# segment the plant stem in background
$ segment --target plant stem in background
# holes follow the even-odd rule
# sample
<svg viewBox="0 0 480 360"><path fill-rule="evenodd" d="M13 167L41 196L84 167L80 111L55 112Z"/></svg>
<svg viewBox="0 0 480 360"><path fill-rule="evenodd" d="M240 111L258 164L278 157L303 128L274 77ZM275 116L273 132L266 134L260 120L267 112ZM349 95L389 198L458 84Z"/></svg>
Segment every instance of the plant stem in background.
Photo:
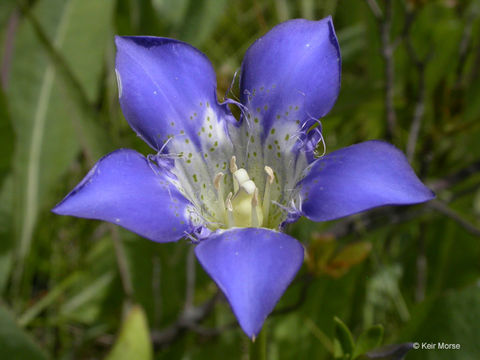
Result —
<svg viewBox="0 0 480 360"><path fill-rule="evenodd" d="M250 360L266 360L267 358L267 349L266 351L267 344L266 335L267 331L267 327L268 326L264 325L262 330L259 334L257 338L254 339L249 345Z"/></svg>

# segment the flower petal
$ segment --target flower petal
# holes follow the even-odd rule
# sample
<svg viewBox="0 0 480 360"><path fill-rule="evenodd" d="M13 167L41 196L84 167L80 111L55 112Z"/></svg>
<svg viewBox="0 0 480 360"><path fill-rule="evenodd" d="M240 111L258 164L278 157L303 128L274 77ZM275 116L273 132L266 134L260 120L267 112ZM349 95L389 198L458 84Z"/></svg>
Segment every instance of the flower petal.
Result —
<svg viewBox="0 0 480 360"><path fill-rule="evenodd" d="M327 114L335 103L340 87L341 60L339 48L331 17L318 21L310 21L302 19L291 20L278 25L257 41L248 49L243 62L240 82L241 90L241 101L250 108L254 115L258 114L263 123L264 130L266 135L281 122L287 122L291 123L300 122L300 127L306 132L315 120Z"/></svg>
<svg viewBox="0 0 480 360"><path fill-rule="evenodd" d="M329 17L319 21L310 21L301 19L291 20L278 25L257 41L248 49L242 64L240 83L243 121L230 127L237 126L239 132L229 131L236 149L235 153L240 164L244 163L255 180L261 192L264 188L264 177L263 168L266 164L274 170L277 183L271 190L271 194L283 207L288 207L291 202L291 190L299 180L306 166L314 160L313 153L321 136L321 127L308 131L323 116L331 109L339 93L341 62L339 49L331 18ZM279 207L275 217L281 222L282 212Z"/></svg>
<svg viewBox="0 0 480 360"><path fill-rule="evenodd" d="M131 126L153 149L160 150L165 142L170 138L177 137L190 141L200 147L198 134L207 117L215 117L211 120L220 121L231 116L226 105L218 105L216 97L216 77L210 62L200 51L185 43L173 39L153 37L116 37L117 54L116 59L116 68L119 91L120 102L124 115Z"/></svg>
<svg viewBox="0 0 480 360"><path fill-rule="evenodd" d="M302 264L304 251L302 245L295 239L285 234L261 228L238 228L216 233L206 240L201 242L195 249L196 256L204 268L222 290L227 298L244 332L250 337L256 336L260 331L263 323L296 274Z"/></svg>
<svg viewBox="0 0 480 360"><path fill-rule="evenodd" d="M436 196L417 177L402 152L390 144L379 141L367 141L338 150L315 161L308 175L300 182L301 210L305 216L314 221L327 221L350 215L376 207L387 205L401 205L421 203L432 199Z"/></svg>
<svg viewBox="0 0 480 360"><path fill-rule="evenodd" d="M100 160L90 171L87 175L52 211L57 214L108 221L121 226L151 240L161 242L176 241L192 231L191 219L192 214L190 204L172 183L174 180L166 169L161 168L147 160L144 156L133 150L123 149L111 153Z"/></svg>

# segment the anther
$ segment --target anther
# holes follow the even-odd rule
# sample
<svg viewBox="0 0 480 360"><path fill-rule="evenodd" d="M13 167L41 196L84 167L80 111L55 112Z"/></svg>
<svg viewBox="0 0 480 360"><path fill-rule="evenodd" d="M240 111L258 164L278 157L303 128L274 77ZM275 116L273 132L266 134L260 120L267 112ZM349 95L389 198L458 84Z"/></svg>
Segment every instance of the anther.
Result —
<svg viewBox="0 0 480 360"><path fill-rule="evenodd" d="M275 176L272 168L268 166L265 166L264 169L267 175L267 177L265 187L263 203L263 217L265 225L268 226L268 221L270 205L270 194L271 190L270 188L272 183L273 183Z"/></svg>
<svg viewBox="0 0 480 360"><path fill-rule="evenodd" d="M236 164L236 156L232 156L231 160L230 161L230 171L232 174L236 172L238 169L238 168Z"/></svg>
<svg viewBox="0 0 480 360"><path fill-rule="evenodd" d="M274 173L272 168L268 166L265 166L264 169L267 174L267 180L269 184L272 184L274 180Z"/></svg>
<svg viewBox="0 0 480 360"><path fill-rule="evenodd" d="M222 186L221 181L224 175L222 172L220 172L216 174L214 180L214 185L216 190L219 191L221 186Z"/></svg>
<svg viewBox="0 0 480 360"><path fill-rule="evenodd" d="M228 211L232 212L233 210L232 202L231 201L233 194L231 191L227 196L226 203L226 207Z"/></svg>

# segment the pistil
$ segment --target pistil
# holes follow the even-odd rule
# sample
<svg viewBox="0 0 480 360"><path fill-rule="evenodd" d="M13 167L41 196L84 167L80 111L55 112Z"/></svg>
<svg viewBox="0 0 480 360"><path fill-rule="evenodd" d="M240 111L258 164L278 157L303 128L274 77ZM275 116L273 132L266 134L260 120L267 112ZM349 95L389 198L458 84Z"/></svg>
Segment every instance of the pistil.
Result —
<svg viewBox="0 0 480 360"><path fill-rule="evenodd" d="M275 178L273 170L268 166L264 167L267 177L265 183L265 189L262 202L260 197L259 190L255 183L250 177L246 169L238 167L236 163L236 157L232 156L230 160L229 168L232 175L233 185L233 191L228 194L226 200L224 200L225 189L224 188L224 173L220 172L216 174L213 182L217 193L217 199L220 203L220 209L223 217L222 221L228 228L235 227L257 227L268 226L268 220L271 201L271 185Z"/></svg>
<svg viewBox="0 0 480 360"><path fill-rule="evenodd" d="M235 226L244 227L248 227L252 226L257 227L261 226L263 221L263 215L259 205L258 194L258 189L255 183L250 178L246 170L237 166L235 156L233 156L230 161L230 168L233 178L234 193L230 200L231 209L233 220ZM229 208L229 204L227 204L227 213Z"/></svg>

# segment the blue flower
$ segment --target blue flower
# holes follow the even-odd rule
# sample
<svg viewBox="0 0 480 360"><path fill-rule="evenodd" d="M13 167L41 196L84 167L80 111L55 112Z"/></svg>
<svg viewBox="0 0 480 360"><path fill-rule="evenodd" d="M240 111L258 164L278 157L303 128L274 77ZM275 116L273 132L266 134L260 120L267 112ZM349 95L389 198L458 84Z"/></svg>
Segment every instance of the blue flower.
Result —
<svg viewBox="0 0 480 360"><path fill-rule="evenodd" d="M254 43L247 51L242 65L240 81L241 98L238 102L230 99L223 103L217 102L215 74L208 59L192 46L173 39L150 37L117 37L116 69L121 107L130 126L157 154L145 157L134 150L120 149L102 158L73 191L53 209L54 213L113 222L153 241L170 242L186 237L194 241L196 257L226 296L244 332L251 338L258 334L265 320L302 265L305 250L297 240L281 232L284 225L304 216L314 221L332 220L383 205L413 204L431 200L434 195L416 176L402 153L391 145L378 141L360 143L317 158L314 154L322 135L318 120L329 112L336 100L340 86L341 61L339 48L331 17L319 21L293 20L280 24ZM234 103L241 108L242 117L237 121L230 113L227 103Z"/></svg>

